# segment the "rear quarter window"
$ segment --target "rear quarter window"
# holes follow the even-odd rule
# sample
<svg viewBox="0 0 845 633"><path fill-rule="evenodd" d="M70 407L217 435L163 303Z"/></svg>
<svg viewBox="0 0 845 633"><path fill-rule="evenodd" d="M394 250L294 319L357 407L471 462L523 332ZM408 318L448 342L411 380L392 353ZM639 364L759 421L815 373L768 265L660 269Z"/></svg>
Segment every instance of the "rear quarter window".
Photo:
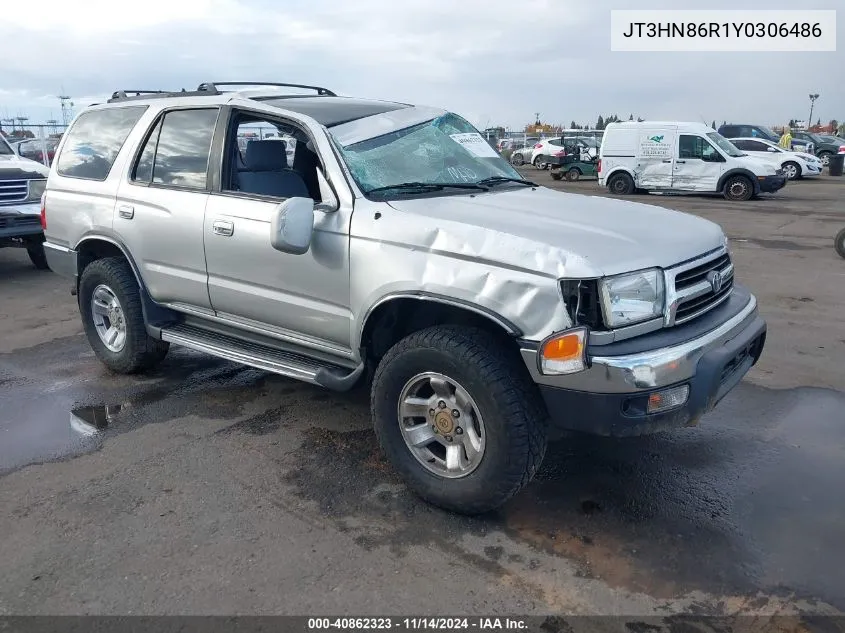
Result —
<svg viewBox="0 0 845 633"><path fill-rule="evenodd" d="M65 142L57 161L57 171L60 176L102 181L106 179L127 137L148 106L131 106L127 107L94 110L81 114L68 132Z"/></svg>

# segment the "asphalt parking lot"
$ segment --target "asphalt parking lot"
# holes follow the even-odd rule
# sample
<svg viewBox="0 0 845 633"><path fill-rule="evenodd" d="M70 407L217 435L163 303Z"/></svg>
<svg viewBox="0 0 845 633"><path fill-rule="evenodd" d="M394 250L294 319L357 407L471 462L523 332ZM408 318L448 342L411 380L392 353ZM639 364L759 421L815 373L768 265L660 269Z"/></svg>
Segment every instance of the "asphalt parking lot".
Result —
<svg viewBox="0 0 845 633"><path fill-rule="evenodd" d="M688 211L722 224L730 238L739 279L756 293L770 332L760 365L698 427L664 435L624 440L578 437L555 440L536 481L497 514L468 520L433 509L409 494L379 454L369 425L367 393L338 394L175 348L155 374L139 378L109 375L94 357L82 333L75 303L62 279L32 268L24 251L0 250L0 585L0 614L339 614L602 613L636 615L691 613L825 614L845 611L845 376L842 359L845 354L845 262L833 250L833 235L845 225L845 178L791 183L780 193L743 204L716 198L642 196L642 201ZM522 170L535 181L574 193L599 195L595 182L555 183L546 172ZM85 437L71 428L77 418L105 426L101 433Z"/></svg>

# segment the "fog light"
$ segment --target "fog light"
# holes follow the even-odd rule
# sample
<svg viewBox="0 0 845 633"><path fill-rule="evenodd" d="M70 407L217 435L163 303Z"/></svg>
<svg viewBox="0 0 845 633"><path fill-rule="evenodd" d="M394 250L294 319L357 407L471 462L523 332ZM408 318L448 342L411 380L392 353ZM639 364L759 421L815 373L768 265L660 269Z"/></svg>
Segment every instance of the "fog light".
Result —
<svg viewBox="0 0 845 633"><path fill-rule="evenodd" d="M648 400L647 413L652 414L678 407L686 403L689 395L689 385L683 385L650 394Z"/></svg>

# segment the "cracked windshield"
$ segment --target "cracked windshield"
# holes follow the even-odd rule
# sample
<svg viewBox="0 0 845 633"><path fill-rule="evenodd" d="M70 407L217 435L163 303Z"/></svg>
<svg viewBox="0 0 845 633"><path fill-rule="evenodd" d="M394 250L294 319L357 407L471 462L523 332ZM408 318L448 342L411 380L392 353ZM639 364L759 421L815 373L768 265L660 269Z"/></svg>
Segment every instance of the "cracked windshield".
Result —
<svg viewBox="0 0 845 633"><path fill-rule="evenodd" d="M342 149L343 155L357 183L365 192L410 182L421 184L471 184L491 178L523 178L488 143L471 124L457 115L448 114L427 122L352 144Z"/></svg>

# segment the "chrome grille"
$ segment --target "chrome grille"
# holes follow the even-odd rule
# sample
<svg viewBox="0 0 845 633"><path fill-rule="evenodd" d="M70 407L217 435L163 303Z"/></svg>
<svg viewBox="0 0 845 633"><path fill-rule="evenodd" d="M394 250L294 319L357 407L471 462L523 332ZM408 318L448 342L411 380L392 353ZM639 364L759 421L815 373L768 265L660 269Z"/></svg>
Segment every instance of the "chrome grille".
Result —
<svg viewBox="0 0 845 633"><path fill-rule="evenodd" d="M0 180L0 204L19 202L27 199L28 193L28 184L27 180Z"/></svg>
<svg viewBox="0 0 845 633"><path fill-rule="evenodd" d="M730 296L734 283L734 268L729 253L723 248L687 264L667 271L667 288L670 294L669 311L666 321L666 325L680 325L700 316L724 302ZM715 274L719 277L720 283L713 284Z"/></svg>

